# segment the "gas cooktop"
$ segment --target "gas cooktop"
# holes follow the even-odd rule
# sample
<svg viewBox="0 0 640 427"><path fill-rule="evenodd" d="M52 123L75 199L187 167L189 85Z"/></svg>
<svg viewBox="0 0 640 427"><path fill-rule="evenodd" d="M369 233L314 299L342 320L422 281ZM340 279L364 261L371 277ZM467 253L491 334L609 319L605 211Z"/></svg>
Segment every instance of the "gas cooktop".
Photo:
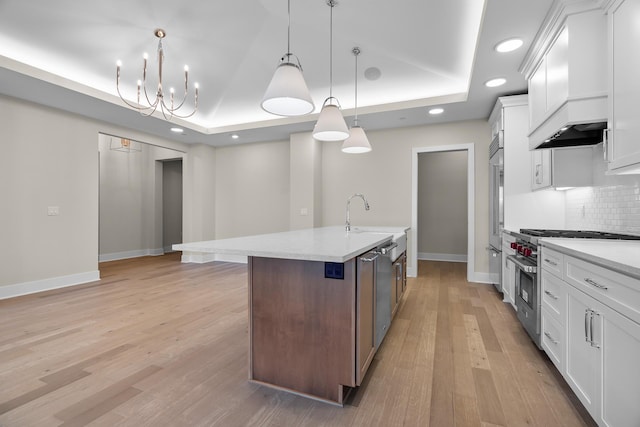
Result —
<svg viewBox="0 0 640 427"><path fill-rule="evenodd" d="M630 240L640 240L640 235L621 234L601 231L577 230L556 230L534 229L521 229L519 233L539 238L546 237L577 238L607 239Z"/></svg>

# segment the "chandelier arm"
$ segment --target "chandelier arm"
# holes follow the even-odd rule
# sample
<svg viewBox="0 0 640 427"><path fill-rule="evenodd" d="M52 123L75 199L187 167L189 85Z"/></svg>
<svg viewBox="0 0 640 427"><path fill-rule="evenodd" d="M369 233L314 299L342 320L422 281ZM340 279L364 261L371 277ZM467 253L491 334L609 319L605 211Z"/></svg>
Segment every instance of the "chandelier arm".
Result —
<svg viewBox="0 0 640 427"><path fill-rule="evenodd" d="M145 53L144 58L142 81L138 81L137 100L137 105L125 99L122 94L119 86L120 78L120 64L118 60L116 86L117 92L122 101L128 106L138 111L142 116L152 116L158 109L160 105L160 111L166 120L170 120L174 116L182 118L187 118L192 116L196 113L198 105L198 84L195 85L194 108L190 114L180 115L175 112L183 107L189 94L188 85L188 68L185 66L184 94L179 104L174 106L174 94L171 90L170 99L170 105L168 105L165 96L163 85L163 71L164 53L162 41L166 34L163 29L156 29L154 33L158 39L157 57L158 67L158 85L155 98L152 103L146 86L147 58ZM148 107L141 104L145 99ZM143 100L141 100L141 92L144 92Z"/></svg>
<svg viewBox="0 0 640 427"><path fill-rule="evenodd" d="M148 116L152 115L155 111L157 107L157 104L151 104L148 107L134 104L126 100L121 93L120 88L119 90L119 85L117 85L117 92L122 101L128 106L136 110L141 114L144 116ZM146 112L147 110L152 110L147 114Z"/></svg>
<svg viewBox="0 0 640 427"><path fill-rule="evenodd" d="M169 111L169 119L167 116L167 112L165 109L165 104L163 100L162 102L160 102L161 111L165 119L170 121L173 116L173 112L171 110L167 110Z"/></svg>
<svg viewBox="0 0 640 427"><path fill-rule="evenodd" d="M187 91L185 91L184 95L179 105L174 107L172 102L170 109L163 100L164 107L169 111L175 111L181 108L185 102L187 97Z"/></svg>

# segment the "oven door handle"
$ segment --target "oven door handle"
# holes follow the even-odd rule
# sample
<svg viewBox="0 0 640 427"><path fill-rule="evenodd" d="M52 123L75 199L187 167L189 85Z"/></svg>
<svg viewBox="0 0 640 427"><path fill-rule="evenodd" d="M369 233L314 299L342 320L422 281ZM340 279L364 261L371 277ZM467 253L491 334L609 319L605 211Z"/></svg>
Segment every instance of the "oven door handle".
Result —
<svg viewBox="0 0 640 427"><path fill-rule="evenodd" d="M527 273L531 273L536 274L537 272L537 266L531 266L533 265L523 263L516 255L510 255L506 258L513 262L516 266L517 267Z"/></svg>

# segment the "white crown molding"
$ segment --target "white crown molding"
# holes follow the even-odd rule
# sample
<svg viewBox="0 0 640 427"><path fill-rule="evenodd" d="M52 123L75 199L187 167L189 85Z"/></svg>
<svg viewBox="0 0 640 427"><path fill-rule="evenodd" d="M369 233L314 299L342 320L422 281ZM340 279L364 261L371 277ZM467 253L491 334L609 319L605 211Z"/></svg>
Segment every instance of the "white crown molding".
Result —
<svg viewBox="0 0 640 427"><path fill-rule="evenodd" d="M73 286L100 280L100 272L98 270L39 280L2 286L0 286L0 300L10 298L51 290Z"/></svg>
<svg viewBox="0 0 640 427"><path fill-rule="evenodd" d="M574 14L582 13L598 9L603 10L605 3L617 1L618 0L555 0L546 16L544 21L534 39L518 71L528 80L565 24L567 17Z"/></svg>

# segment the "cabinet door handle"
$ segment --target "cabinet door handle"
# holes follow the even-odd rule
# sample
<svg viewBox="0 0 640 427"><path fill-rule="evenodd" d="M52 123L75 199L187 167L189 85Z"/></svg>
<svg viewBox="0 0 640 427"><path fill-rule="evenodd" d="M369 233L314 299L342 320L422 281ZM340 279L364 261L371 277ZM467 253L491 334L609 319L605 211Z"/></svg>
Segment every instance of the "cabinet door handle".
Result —
<svg viewBox="0 0 640 427"><path fill-rule="evenodd" d="M545 294L549 296L555 300L558 300L558 296L554 295L554 294L547 290L544 290Z"/></svg>
<svg viewBox="0 0 640 427"><path fill-rule="evenodd" d="M590 321L590 345L595 348L600 348L600 344L594 341L593 334L593 329L594 315L596 316L600 316L600 314L592 310L591 312Z"/></svg>
<svg viewBox="0 0 640 427"><path fill-rule="evenodd" d="M608 287L597 282L590 278L585 278L584 281L589 284L599 289L606 290L608 290Z"/></svg>
<svg viewBox="0 0 640 427"><path fill-rule="evenodd" d="M609 129L607 128L608 129L604 129L603 136L603 151L604 161L607 162L609 161L609 155L608 151L609 147Z"/></svg>
<svg viewBox="0 0 640 427"><path fill-rule="evenodd" d="M589 326L590 324L589 319L590 309L585 309L585 321L584 325L585 331L585 340L586 342L590 342L589 335Z"/></svg>
<svg viewBox="0 0 640 427"><path fill-rule="evenodd" d="M557 266L559 265L555 262L549 259L545 258L544 261L549 264L553 266Z"/></svg>
<svg viewBox="0 0 640 427"><path fill-rule="evenodd" d="M544 335L554 344L558 344L558 341L554 339L550 333L548 332L544 332Z"/></svg>

